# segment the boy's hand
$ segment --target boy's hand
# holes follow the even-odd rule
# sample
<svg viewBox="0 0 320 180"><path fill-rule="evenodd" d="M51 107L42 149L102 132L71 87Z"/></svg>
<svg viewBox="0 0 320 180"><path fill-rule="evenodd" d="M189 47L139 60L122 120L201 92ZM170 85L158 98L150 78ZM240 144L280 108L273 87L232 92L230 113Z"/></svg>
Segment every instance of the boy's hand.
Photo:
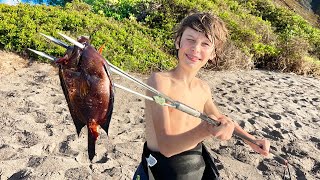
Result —
<svg viewBox="0 0 320 180"><path fill-rule="evenodd" d="M210 134L217 138L221 140L229 140L232 136L235 126L232 120L229 118L225 116L222 117L217 119L219 120L221 124L218 126L213 126L209 124L208 123L208 127ZM213 118L215 119L214 116Z"/></svg>
<svg viewBox="0 0 320 180"><path fill-rule="evenodd" d="M249 144L252 149L260 154L262 154L264 156L268 156L269 154L270 145L270 141L266 140L267 139L263 139L261 140L255 140L256 144L260 145L260 147L254 144L249 142L248 144Z"/></svg>

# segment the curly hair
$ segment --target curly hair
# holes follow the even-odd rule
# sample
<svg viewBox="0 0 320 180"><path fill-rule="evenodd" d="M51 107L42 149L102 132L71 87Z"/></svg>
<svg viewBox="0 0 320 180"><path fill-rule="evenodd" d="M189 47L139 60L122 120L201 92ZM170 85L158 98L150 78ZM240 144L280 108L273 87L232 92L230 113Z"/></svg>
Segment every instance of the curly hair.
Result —
<svg viewBox="0 0 320 180"><path fill-rule="evenodd" d="M178 39L179 40L178 44L180 45L180 37L181 39L183 33L187 27L191 28L197 31L204 33L207 38L211 40L211 36L215 47L216 58L218 58L221 56L223 49L228 37L228 31L226 27L224 22L218 17L215 15L208 13L204 12L206 13L198 13L192 14L184 18L181 22L177 27L175 32L174 41L175 43Z"/></svg>

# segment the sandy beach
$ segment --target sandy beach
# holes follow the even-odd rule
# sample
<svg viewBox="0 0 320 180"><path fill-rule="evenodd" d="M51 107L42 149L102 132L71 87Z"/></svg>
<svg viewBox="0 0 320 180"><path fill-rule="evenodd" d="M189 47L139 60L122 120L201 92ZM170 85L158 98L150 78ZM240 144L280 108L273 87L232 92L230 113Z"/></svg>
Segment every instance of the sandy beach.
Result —
<svg viewBox="0 0 320 180"><path fill-rule="evenodd" d="M31 62L12 53L0 51L0 77L1 81L0 94L0 179L117 179L132 179L134 172L140 161L143 144L145 140L144 127L144 99L119 89L115 93L115 105L109 131L109 136L102 130L96 145L96 155L91 164L87 155L87 129L83 128L79 138L77 135L60 85L57 67L43 63ZM268 138L271 142L272 148L288 159L292 179L320 179L320 79L296 75L257 70L228 72L224 71L218 72L202 70L198 76L209 83L213 94L214 101L222 112L230 117L257 138L262 137ZM282 179L284 168L277 158L260 156L254 152L238 138L233 138L228 141L222 141L212 138L204 142L217 163L222 179L250 179L254 180L265 179ZM124 86L144 94L145 90L117 75L112 74L113 81ZM134 73L130 74L144 81L148 76Z"/></svg>

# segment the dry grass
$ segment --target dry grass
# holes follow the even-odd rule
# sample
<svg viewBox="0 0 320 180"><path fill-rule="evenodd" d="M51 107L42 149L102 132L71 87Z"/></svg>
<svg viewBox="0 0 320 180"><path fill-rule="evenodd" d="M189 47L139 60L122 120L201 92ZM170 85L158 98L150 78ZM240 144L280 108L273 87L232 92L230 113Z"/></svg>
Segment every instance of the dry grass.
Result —
<svg viewBox="0 0 320 180"><path fill-rule="evenodd" d="M306 7L302 6L297 0L272 0L276 3L275 4L282 6L280 7L286 7L292 11L293 11L301 16L314 26L316 27L320 27L320 23L319 25L320 20L319 16L315 14L311 11L307 10Z"/></svg>
<svg viewBox="0 0 320 180"><path fill-rule="evenodd" d="M290 41L283 45L283 51L279 58L277 62L278 69L279 69L284 72L295 72L296 74L305 75L311 75L319 76L320 74L320 63L318 59L310 55L307 50L310 49L310 44L305 40L301 38L294 38L290 40Z"/></svg>
<svg viewBox="0 0 320 180"><path fill-rule="evenodd" d="M224 54L222 54L221 58L217 60L217 59L212 62L207 64L206 68L208 69L223 70L237 70L235 69L249 70L253 68L254 67L254 63L253 62L252 57L249 56L245 54L231 43L232 42L228 42L225 47Z"/></svg>

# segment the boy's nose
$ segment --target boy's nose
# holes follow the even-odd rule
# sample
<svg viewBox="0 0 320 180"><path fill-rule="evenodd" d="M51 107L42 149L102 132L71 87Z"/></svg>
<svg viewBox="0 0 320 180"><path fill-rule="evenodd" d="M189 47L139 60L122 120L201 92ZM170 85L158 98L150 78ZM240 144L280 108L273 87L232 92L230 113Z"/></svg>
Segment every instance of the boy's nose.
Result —
<svg viewBox="0 0 320 180"><path fill-rule="evenodd" d="M199 52L201 47L201 44L197 42L196 41L193 45L192 50L196 52Z"/></svg>

